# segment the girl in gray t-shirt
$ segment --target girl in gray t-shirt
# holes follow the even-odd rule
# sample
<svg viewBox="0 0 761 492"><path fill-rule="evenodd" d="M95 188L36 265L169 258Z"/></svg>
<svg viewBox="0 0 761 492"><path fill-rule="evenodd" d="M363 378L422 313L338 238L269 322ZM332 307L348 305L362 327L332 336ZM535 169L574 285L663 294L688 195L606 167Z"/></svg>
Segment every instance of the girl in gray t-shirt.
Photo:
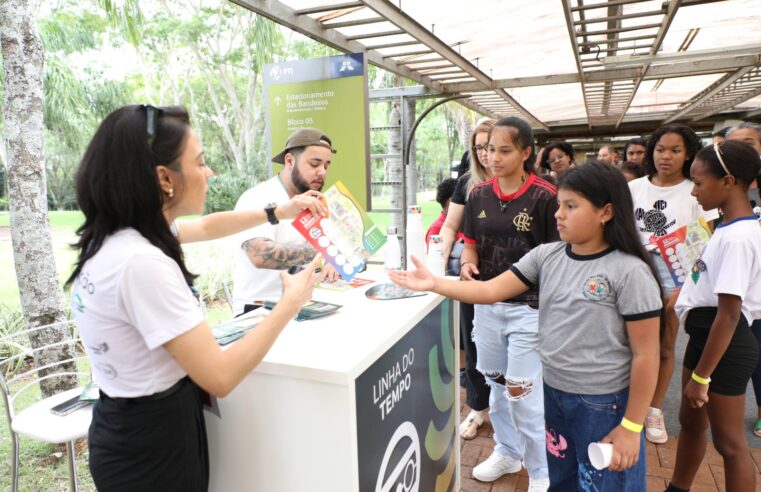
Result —
<svg viewBox="0 0 761 492"><path fill-rule="evenodd" d="M659 318L662 307L661 293L654 265L639 241L634 224L632 199L624 177L616 168L597 162L589 162L568 171L559 181L557 223L561 242L540 245L529 252L508 271L486 282L458 282L435 277L417 260L414 272L390 272L394 282L413 290L429 290L464 302L488 304L517 296L533 287L539 288L539 348L544 369L545 419L547 438L547 455L551 490L572 490L579 488L602 490L646 491L643 424L655 386L659 359ZM599 441L613 444L612 458L608 469L598 470L591 466L587 451L588 444Z"/></svg>

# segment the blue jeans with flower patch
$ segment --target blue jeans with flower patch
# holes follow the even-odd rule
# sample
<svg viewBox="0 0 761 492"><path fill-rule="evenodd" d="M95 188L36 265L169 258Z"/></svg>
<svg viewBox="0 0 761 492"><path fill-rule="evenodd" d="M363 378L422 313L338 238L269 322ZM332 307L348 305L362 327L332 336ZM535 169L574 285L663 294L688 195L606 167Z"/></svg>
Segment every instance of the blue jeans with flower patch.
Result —
<svg viewBox="0 0 761 492"><path fill-rule="evenodd" d="M567 492L576 490L588 492L646 492L646 461L644 436L641 436L640 452L638 461L633 467L622 472L614 472L606 470L598 470L591 465L586 448L590 443L600 441L615 427L620 423L625 413L628 397L629 388L616 393L597 395L589 395L569 393L554 388L544 383L545 419L547 439L547 455L550 483L549 492Z"/></svg>

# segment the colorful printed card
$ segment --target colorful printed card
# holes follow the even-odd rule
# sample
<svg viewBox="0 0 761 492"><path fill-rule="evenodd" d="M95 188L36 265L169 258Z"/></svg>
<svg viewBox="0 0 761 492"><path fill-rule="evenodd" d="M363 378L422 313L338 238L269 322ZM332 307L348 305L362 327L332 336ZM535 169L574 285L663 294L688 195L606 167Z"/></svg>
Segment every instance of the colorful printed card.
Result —
<svg viewBox="0 0 761 492"><path fill-rule="evenodd" d="M700 257L704 248L711 236L711 232L705 220L702 217L684 226L669 234L655 238L654 241L671 274L676 286L683 285L694 264Z"/></svg>
<svg viewBox="0 0 761 492"><path fill-rule="evenodd" d="M345 281L349 281L364 268L367 259L379 250L386 240L385 234L377 228L345 186L339 180L325 192L328 208L328 217L315 216L307 209L291 223L323 257L332 265Z"/></svg>
<svg viewBox="0 0 761 492"><path fill-rule="evenodd" d="M355 288L362 287L375 282L374 280L359 278L361 277L353 277L351 281L348 282L340 279L334 282L317 282L314 287L333 291L347 291Z"/></svg>
<svg viewBox="0 0 761 492"><path fill-rule="evenodd" d="M226 345L244 336L249 331L256 327L270 312L263 309L257 309L228 321L215 326L211 328L211 332L220 346Z"/></svg>

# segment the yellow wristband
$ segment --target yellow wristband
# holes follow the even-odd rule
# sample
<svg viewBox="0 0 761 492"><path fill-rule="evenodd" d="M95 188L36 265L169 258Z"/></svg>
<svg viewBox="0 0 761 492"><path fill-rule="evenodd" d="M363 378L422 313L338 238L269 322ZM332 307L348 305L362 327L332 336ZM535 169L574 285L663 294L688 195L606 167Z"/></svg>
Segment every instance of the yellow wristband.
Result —
<svg viewBox="0 0 761 492"><path fill-rule="evenodd" d="M693 371L691 375L692 380L693 380L702 385L707 385L711 382L711 378L710 377L706 378L703 378L699 376Z"/></svg>
<svg viewBox="0 0 761 492"><path fill-rule="evenodd" d="M622 420L620 425L624 428L635 433L639 433L643 430L643 425L641 424L637 424L631 421L624 417Z"/></svg>

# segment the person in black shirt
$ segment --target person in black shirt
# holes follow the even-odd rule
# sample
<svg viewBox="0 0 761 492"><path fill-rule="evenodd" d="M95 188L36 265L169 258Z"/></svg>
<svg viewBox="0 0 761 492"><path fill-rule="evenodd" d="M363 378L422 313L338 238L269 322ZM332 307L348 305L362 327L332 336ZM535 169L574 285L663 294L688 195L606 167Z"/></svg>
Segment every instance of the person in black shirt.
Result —
<svg viewBox="0 0 761 492"><path fill-rule="evenodd" d="M538 337L538 292L530 290L520 296L491 305L475 305L474 334L478 357L478 369L483 372L491 389L489 414L494 429L495 449L491 456L473 469L473 478L490 483L505 474L519 471L523 460L530 479L529 490L545 490L549 484L546 456L541 363L537 349ZM535 246L559 239L554 215L557 210L556 188L534 174L533 133L529 125L520 118L509 117L498 121L489 136L488 156L493 178L473 188L465 205L464 224L465 249L461 263L461 279L489 280L503 273Z"/></svg>
<svg viewBox="0 0 761 492"><path fill-rule="evenodd" d="M479 122L473 130L470 137L470 155L475 157L470 160L470 170L458 179L441 232L444 249L444 258L449 258L463 222L463 214L468 194L473 187L492 177L488 165L488 141L489 131L493 128L495 121L487 119ZM467 440L476 437L478 429L483 423L488 409L490 391L482 374L476 369L477 361L476 347L472 337L474 309L472 304L460 303L460 326L462 347L465 353L464 381L466 390L467 405L472 409L460 425L460 436ZM457 248L462 251L462 240L458 239ZM460 271L447 273L457 275Z"/></svg>

